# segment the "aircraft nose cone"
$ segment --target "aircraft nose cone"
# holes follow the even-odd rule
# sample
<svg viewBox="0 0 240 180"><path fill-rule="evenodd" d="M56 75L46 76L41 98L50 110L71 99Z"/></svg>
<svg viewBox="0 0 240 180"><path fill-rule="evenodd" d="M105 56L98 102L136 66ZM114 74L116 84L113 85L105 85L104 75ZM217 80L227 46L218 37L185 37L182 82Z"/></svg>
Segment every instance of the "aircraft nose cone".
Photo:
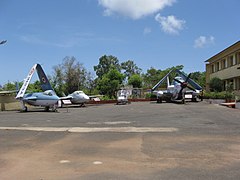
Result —
<svg viewBox="0 0 240 180"><path fill-rule="evenodd" d="M86 95L85 94L84 99L89 100L90 98Z"/></svg>

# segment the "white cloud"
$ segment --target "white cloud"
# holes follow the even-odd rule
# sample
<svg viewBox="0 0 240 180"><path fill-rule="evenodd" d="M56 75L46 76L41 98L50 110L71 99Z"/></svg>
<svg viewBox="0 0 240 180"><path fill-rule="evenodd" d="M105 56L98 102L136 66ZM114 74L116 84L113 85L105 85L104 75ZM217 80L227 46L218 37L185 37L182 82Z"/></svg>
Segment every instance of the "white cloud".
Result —
<svg viewBox="0 0 240 180"><path fill-rule="evenodd" d="M148 34L152 32L151 28L147 27L145 29L144 27L144 32L142 33L147 34Z"/></svg>
<svg viewBox="0 0 240 180"><path fill-rule="evenodd" d="M204 36L202 36L198 37L195 41L194 46L196 48L203 48L204 47L215 43L215 38L212 36L208 37Z"/></svg>
<svg viewBox="0 0 240 180"><path fill-rule="evenodd" d="M171 6L177 0L98 0L99 4L105 8L104 14L107 16L109 16L116 13L117 14L132 18L133 19L139 19L145 16L151 15L158 12L163 9L167 6Z"/></svg>
<svg viewBox="0 0 240 180"><path fill-rule="evenodd" d="M170 16L164 17L159 14L158 13L155 17L155 20L160 23L160 25L163 31L170 34L178 34L180 30L182 30L184 28L184 24L186 23L184 20L180 20L176 18L176 17L172 15Z"/></svg>

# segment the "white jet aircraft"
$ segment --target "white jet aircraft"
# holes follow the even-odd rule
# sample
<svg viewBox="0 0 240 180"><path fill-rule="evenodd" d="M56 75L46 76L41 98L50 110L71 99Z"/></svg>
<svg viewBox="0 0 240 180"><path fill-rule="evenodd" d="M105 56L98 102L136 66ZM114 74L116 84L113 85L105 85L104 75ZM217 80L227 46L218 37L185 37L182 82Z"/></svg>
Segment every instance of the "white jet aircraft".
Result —
<svg viewBox="0 0 240 180"><path fill-rule="evenodd" d="M64 97L60 97L61 101L62 99L63 105L65 100L70 100L71 104L80 104L80 106L82 106L86 103L89 102L91 95L90 97L87 95L82 91L74 91L73 93L69 94L70 95Z"/></svg>

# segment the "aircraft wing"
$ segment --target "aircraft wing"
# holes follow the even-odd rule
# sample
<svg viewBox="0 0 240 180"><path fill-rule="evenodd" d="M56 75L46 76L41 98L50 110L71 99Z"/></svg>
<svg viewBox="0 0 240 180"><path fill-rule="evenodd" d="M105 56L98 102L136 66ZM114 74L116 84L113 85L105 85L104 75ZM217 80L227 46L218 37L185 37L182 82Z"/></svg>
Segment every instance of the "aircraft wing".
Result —
<svg viewBox="0 0 240 180"><path fill-rule="evenodd" d="M103 97L103 95L90 95L89 97L89 95L87 96L91 99Z"/></svg>
<svg viewBox="0 0 240 180"><path fill-rule="evenodd" d="M170 74L170 72L171 74L173 70L171 70L168 74L167 72L167 76L166 74L154 87L150 90L154 91L165 81Z"/></svg>
<svg viewBox="0 0 240 180"><path fill-rule="evenodd" d="M60 100L69 100L74 98L71 96L66 96L64 97L60 97Z"/></svg>
<svg viewBox="0 0 240 180"><path fill-rule="evenodd" d="M29 84L34 72L35 72L37 64L35 64L31 69L27 77L24 81L24 82L21 88L16 97L16 99L23 98L24 95Z"/></svg>
<svg viewBox="0 0 240 180"><path fill-rule="evenodd" d="M50 84L48 79L42 68L40 64L37 64L36 69L37 69L37 73L40 81L41 87L43 91L49 90L53 90L53 89Z"/></svg>
<svg viewBox="0 0 240 180"><path fill-rule="evenodd" d="M16 90L12 90L10 91L0 91L0 94L3 95L15 93L18 91Z"/></svg>
<svg viewBox="0 0 240 180"><path fill-rule="evenodd" d="M191 86L197 90L200 90L201 92L202 88L202 87L190 78L189 77L188 82ZM185 80L187 79L187 76L177 69L176 68L176 72Z"/></svg>

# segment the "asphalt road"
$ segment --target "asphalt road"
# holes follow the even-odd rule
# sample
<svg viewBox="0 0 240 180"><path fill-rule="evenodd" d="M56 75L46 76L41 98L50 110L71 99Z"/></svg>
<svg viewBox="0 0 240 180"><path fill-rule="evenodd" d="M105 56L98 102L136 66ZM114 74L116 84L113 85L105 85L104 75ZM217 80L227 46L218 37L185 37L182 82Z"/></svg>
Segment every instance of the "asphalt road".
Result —
<svg viewBox="0 0 240 180"><path fill-rule="evenodd" d="M23 113L12 111L0 112L0 179L41 179L45 180L52 179L79 179L83 180L116 179L149 179L153 180L166 179L188 180L196 179L213 180L240 179L240 111L204 102L194 103L189 103L185 105L165 103L159 104L152 102L141 102L128 105L92 105L82 108L75 107L59 109L59 113L49 112L44 112L40 109L31 109L31 112Z"/></svg>

